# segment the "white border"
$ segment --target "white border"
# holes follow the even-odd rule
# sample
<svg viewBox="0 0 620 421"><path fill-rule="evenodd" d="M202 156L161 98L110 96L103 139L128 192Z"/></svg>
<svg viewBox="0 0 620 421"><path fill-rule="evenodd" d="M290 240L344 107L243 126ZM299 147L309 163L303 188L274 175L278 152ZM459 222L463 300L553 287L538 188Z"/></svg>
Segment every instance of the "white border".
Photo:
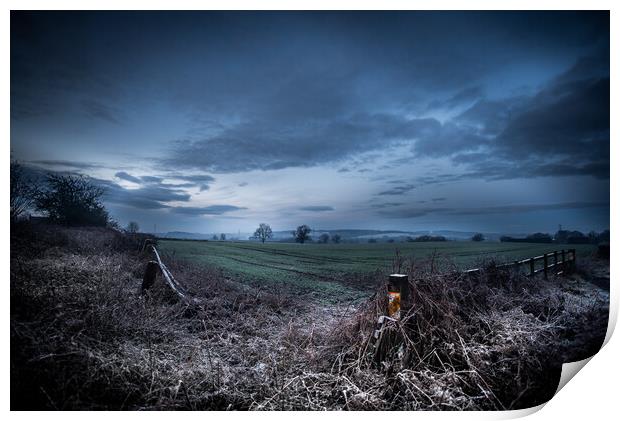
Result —
<svg viewBox="0 0 620 421"><path fill-rule="evenodd" d="M8 1L2 20L1 44L5 61L0 70L2 74L2 111L5 146L2 150L3 182L1 186L5 204L0 210L0 221L4 221L2 227L2 251L1 255L5 276L2 300L7 328L10 308L9 277L9 234L7 203L9 194L8 184L10 145L10 69L9 63L10 39L10 10L47 10L51 9L70 10L128 10L141 9L150 10L165 9L194 10L203 9L224 10L253 9L324 10L356 9L373 10L380 9L429 10L611 10L611 116L618 108L618 85L615 81L618 75L618 7L613 7L618 2L606 1L554 1L532 0L476 1L440 0L421 2L398 0L366 1L306 0L293 2L280 0L248 1L240 0L229 0L225 2L177 0L173 1L153 0L147 1L125 0L90 1L62 0L53 2L41 0L26 1ZM527 415L545 406L543 410L535 413L531 419L545 419L549 417L567 419L609 419L618 409L616 392L619 370L619 364L615 357L620 349L617 338L609 338L617 319L618 301L618 292L612 279L612 299L607 343L603 350L588 363L588 368L579 374L576 379L570 382L546 405L530 410L508 412L464 413L424 412L408 413L395 416L443 419L498 419L514 418ZM223 416L236 418L240 417L288 419L292 417L304 419L317 416L327 419L369 419L386 415L371 413L316 413L294 412L225 414L221 413L124 413L114 414L122 418L143 418L169 420L171 416L192 419ZM4 410L9 412L10 402L10 337L7 331L3 337L1 349L2 367L1 397ZM43 417L54 420L81 419L85 415L81 413L47 413L11 412L10 417L16 419L27 419ZM620 236L611 217L612 244L620 244ZM618 164L618 147L611 141L611 163ZM611 164L611 185L616 187L619 173ZM611 195L611 214L615 215L618 210L617 196ZM611 139L617 139L618 127L612 117L611 122ZM109 415L104 412L90 412L88 418L101 419ZM612 247L612 262L617 261L620 256L617 248ZM612 263L612 274L616 265Z"/></svg>

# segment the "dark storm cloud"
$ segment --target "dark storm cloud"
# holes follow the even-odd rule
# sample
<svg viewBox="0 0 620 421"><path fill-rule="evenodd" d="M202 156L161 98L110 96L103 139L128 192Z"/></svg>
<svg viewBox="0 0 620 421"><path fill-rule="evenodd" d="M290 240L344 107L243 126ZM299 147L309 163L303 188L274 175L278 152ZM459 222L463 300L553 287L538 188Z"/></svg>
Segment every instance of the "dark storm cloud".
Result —
<svg viewBox="0 0 620 421"><path fill-rule="evenodd" d="M141 180L148 183L161 183L163 182L163 178L162 177L152 176L141 176L140 179Z"/></svg>
<svg viewBox="0 0 620 421"><path fill-rule="evenodd" d="M215 178L207 174L189 175L172 174L168 177L175 179L183 180L188 182L187 184L178 186L195 186L199 187L200 191L205 191L210 189L210 184L214 182Z"/></svg>
<svg viewBox="0 0 620 421"><path fill-rule="evenodd" d="M31 160L33 161L28 161L28 163L42 166L52 168L60 167L65 168L70 168L78 170L89 170L105 168L105 166L101 164L94 163L73 161L61 160Z"/></svg>
<svg viewBox="0 0 620 421"><path fill-rule="evenodd" d="M574 66L530 98L518 97L492 102L481 100L457 118L458 124L453 125L446 137L440 133L434 138L422 139L415 144L414 149L419 156L447 156L467 170L463 178L503 179L571 175L587 175L602 179L609 178L609 146L610 86L608 77L599 78L573 79L586 75L581 59ZM595 66L594 73L599 71ZM444 130L451 126L445 125Z"/></svg>
<svg viewBox="0 0 620 421"><path fill-rule="evenodd" d="M260 120L235 125L216 135L197 140L186 139L177 141L170 155L162 160L165 165L198 169L205 169L215 172L239 172L259 169L264 170L280 169L290 167L309 167L340 160L359 153L370 151L429 135L435 132L439 123L433 119L410 119L390 114L356 114L350 116L316 121L312 124L296 119L271 121L267 122Z"/></svg>
<svg viewBox="0 0 620 421"><path fill-rule="evenodd" d="M384 203L376 203L371 205L370 207L376 209L381 209L395 207L403 205L405 203L397 202L388 202Z"/></svg>
<svg viewBox="0 0 620 421"><path fill-rule="evenodd" d="M123 109L137 104L123 102L127 92L140 92L166 101L187 114L193 123L174 141L170 155L160 159L168 169L187 168L223 172L307 167L348 159L365 152L383 150L396 144L409 143L418 156L441 157L486 148L497 149L523 138L532 140L549 133L564 102L547 110L551 118L546 128L533 103L521 110L524 122L512 117L520 98L486 99L488 78L519 64L540 68L542 59L574 57L575 51L593 49L592 55L579 61L556 85L590 77L604 78L608 73L608 14L581 12L385 12L239 13L205 12L33 13L11 13L11 113L26 115L67 110L74 101L92 118L111 123L124 121ZM408 117L435 107L450 108L477 101L476 105L453 121ZM583 101L583 108L573 107L574 115L584 111L600 93L584 92L573 99ZM538 116L538 128L527 124L529 118ZM114 31L99 32L92 28L114 27ZM567 128L553 137L560 138L572 132ZM549 92L559 100L566 92ZM182 67L182 77L169 77L176 72ZM580 135L590 131L577 127ZM522 84L531 83L525 75Z"/></svg>
<svg viewBox="0 0 620 421"><path fill-rule="evenodd" d="M181 190L152 185L144 186L134 189L126 189L116 183L104 180L96 180L100 185L104 187L105 191L103 198L107 202L144 209L154 209L168 207L168 202L188 202L191 198L189 194Z"/></svg>
<svg viewBox="0 0 620 421"><path fill-rule="evenodd" d="M405 184L407 185L397 186L392 188L388 190L382 191L376 194L379 196L394 195L402 195L409 192L414 189L416 188L416 186L412 184Z"/></svg>
<svg viewBox="0 0 620 421"><path fill-rule="evenodd" d="M199 187L201 192L210 189L209 183L215 180L212 176L206 175L184 175L174 174L167 176L144 176L136 177L124 171L120 171L115 174L115 177L138 184L156 186L160 188L180 188ZM184 183L165 183L164 180L166 178L182 180L187 181Z"/></svg>
<svg viewBox="0 0 620 421"><path fill-rule="evenodd" d="M427 215L462 216L473 216L499 214L509 215L512 214L542 211L550 211L578 209L604 208L609 207L609 202L568 202L564 203L527 205L520 205L498 206L471 208L404 208L384 210L377 211L381 215L388 218L405 219L422 217Z"/></svg>
<svg viewBox="0 0 620 421"><path fill-rule="evenodd" d="M124 171L120 171L115 174L115 177L119 178L123 180L128 181L139 184L143 181L141 179L133 176Z"/></svg>
<svg viewBox="0 0 620 421"><path fill-rule="evenodd" d="M177 214L192 216L215 215L221 215L230 212L247 209L248 208L229 205L210 205L212 206L200 207L181 207L179 206L170 208L170 211Z"/></svg>
<svg viewBox="0 0 620 421"><path fill-rule="evenodd" d="M307 206L301 207L298 209L302 211L319 212L332 211L336 210L331 206L317 205L313 206Z"/></svg>

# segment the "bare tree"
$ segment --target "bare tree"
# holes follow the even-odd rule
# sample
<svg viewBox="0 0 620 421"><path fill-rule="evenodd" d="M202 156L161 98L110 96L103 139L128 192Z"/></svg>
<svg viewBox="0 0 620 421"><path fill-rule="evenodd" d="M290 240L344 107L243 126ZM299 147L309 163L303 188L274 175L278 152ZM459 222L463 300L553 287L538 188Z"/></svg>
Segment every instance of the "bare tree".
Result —
<svg viewBox="0 0 620 421"><path fill-rule="evenodd" d="M271 239L273 235L271 227L267 224L263 223L261 223L254 233L254 237L258 239L263 243L268 239Z"/></svg>
<svg viewBox="0 0 620 421"><path fill-rule="evenodd" d="M309 240L311 239L310 234L312 230L311 229L311 228L304 224L305 225L298 226L296 230L292 232L295 239L295 241L303 244L304 242Z"/></svg>
<svg viewBox="0 0 620 421"><path fill-rule="evenodd" d="M485 240L485 238L483 234L481 233L477 233L472 236L471 240L475 242L480 242Z"/></svg>
<svg viewBox="0 0 620 421"><path fill-rule="evenodd" d="M24 213L25 211L34 206L34 199L36 195L36 190L27 179L25 179L21 165L16 161L12 160L10 163L10 217L12 221L16 219Z"/></svg>
<svg viewBox="0 0 620 421"><path fill-rule="evenodd" d="M138 223L134 221L130 221L127 226L126 231L132 234L139 232L139 227Z"/></svg>

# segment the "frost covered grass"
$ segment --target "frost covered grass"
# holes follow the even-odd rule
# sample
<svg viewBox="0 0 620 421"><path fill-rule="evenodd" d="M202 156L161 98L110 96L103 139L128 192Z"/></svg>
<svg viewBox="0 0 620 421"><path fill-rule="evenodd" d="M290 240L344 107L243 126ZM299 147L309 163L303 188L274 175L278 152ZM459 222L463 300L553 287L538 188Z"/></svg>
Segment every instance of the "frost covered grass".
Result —
<svg viewBox="0 0 620 421"><path fill-rule="evenodd" d="M585 280L590 270L546 281L496 269L492 261L478 278L464 277L454 270L438 271L434 258L412 261L396 260L401 270L409 272L415 300L413 310L400 322L387 327L392 330L382 363L373 360L370 341L378 316L385 313L385 291L379 286L361 302L327 304L310 294L293 292L277 283L241 282L216 267L188 263L169 254L162 256L171 271L203 304L199 307L186 307L160 282L145 297L140 295L141 278L150 256L138 253L138 242L108 230L23 227L12 231L11 252L11 409L77 409L342 410L369 409L402 410L506 409L531 406L547 400L556 389L561 361L580 359L595 353L602 343L607 323L608 294Z"/></svg>

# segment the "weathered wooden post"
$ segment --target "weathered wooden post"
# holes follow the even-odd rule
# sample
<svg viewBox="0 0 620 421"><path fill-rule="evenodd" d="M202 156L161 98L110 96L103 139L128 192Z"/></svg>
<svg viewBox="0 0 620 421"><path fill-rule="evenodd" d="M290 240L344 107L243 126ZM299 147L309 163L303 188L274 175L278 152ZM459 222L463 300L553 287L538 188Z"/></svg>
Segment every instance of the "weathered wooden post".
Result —
<svg viewBox="0 0 620 421"><path fill-rule="evenodd" d="M568 250L572 253L572 256L571 267L573 271L576 267L576 249L572 249Z"/></svg>
<svg viewBox="0 0 620 421"><path fill-rule="evenodd" d="M558 250L554 251L554 270L557 274L558 257L558 255L557 251Z"/></svg>
<svg viewBox="0 0 620 421"><path fill-rule="evenodd" d="M147 264L143 279L141 290L142 295L146 290L152 287L156 279L157 272L159 268L158 262L154 261L149 261Z"/></svg>
<svg viewBox="0 0 620 421"><path fill-rule="evenodd" d="M566 269L566 259L565 250L563 249L561 250L562 266L562 270L565 271Z"/></svg>
<svg viewBox="0 0 620 421"><path fill-rule="evenodd" d="M154 239L148 238L147 239L146 238L142 247L142 252L148 251L148 246L156 244L155 243Z"/></svg>
<svg viewBox="0 0 620 421"><path fill-rule="evenodd" d="M529 262L530 264L530 276L534 276L535 272L535 262L534 258L530 258Z"/></svg>
<svg viewBox="0 0 620 421"><path fill-rule="evenodd" d="M544 253L543 258L544 270L543 268L544 276L545 280L548 279L548 254L546 253Z"/></svg>
<svg viewBox="0 0 620 421"><path fill-rule="evenodd" d="M388 283L387 287L388 291L388 316L395 319L399 320L403 314L407 313L411 307L411 302L409 286L409 279L408 275L400 274L391 274L388 279Z"/></svg>

